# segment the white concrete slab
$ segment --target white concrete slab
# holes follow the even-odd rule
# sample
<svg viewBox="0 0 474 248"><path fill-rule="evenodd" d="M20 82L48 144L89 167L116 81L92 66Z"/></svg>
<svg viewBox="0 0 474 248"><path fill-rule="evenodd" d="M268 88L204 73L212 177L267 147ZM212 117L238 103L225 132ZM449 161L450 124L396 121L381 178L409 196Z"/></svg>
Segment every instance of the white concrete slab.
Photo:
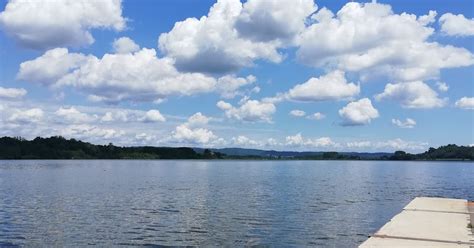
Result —
<svg viewBox="0 0 474 248"><path fill-rule="evenodd" d="M470 229L466 228L469 221L469 215L465 214L456 214L437 212L409 211L404 211L397 215L389 222L380 229L376 234L379 235L395 236L411 238L431 239L451 241L471 242Z"/></svg>
<svg viewBox="0 0 474 248"><path fill-rule="evenodd" d="M463 245L446 243L434 242L422 241L408 240L398 239L382 238L378 238L372 237L358 247L363 248L376 248L380 247L393 248L397 247L426 248L430 247L431 248L470 248L470 245Z"/></svg>
<svg viewBox="0 0 474 248"><path fill-rule="evenodd" d="M436 211L453 212L468 213L467 200L461 199L434 198L422 197L417 197L407 205L404 209L407 210L419 210Z"/></svg>
<svg viewBox="0 0 474 248"><path fill-rule="evenodd" d="M474 237L471 231L467 226L470 221L470 215L467 200L453 199L420 197L415 199L406 206L403 211L387 223L369 239L359 247L462 247L474 247ZM461 242L460 244L455 242Z"/></svg>

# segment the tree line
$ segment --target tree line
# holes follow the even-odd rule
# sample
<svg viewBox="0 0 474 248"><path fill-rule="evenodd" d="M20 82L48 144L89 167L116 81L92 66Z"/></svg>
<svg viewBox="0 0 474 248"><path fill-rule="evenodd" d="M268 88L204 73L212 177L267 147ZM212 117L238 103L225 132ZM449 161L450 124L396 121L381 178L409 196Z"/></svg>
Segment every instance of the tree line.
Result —
<svg viewBox="0 0 474 248"><path fill-rule="evenodd" d="M195 152L192 148L182 147L175 148L169 147L153 147L149 146L133 147L126 147L116 146L112 144L104 145L96 145L78 140L74 139L66 139L60 136L52 136L54 137L44 138L38 137L30 141L19 137L4 137L0 138L0 158L3 159L201 159L205 158L210 159L215 158L219 158L220 155L207 151L201 154Z"/></svg>
<svg viewBox="0 0 474 248"><path fill-rule="evenodd" d="M361 159L358 155L346 154L335 152L323 152L319 154L306 156L294 157L243 155L229 155L209 149L205 149L198 153L194 148L184 147L154 147L150 146L128 147L116 146L112 144L104 145L96 145L78 140L74 139L66 139L60 136L52 136L54 137L44 138L38 137L32 140L27 140L20 137L4 137L0 138L0 159L224 159L285 160L297 159L300 160L357 160ZM412 154L402 151L397 151L390 156L374 157L374 160L474 160L474 147L462 146L451 144L437 148L430 148L425 152L417 154Z"/></svg>

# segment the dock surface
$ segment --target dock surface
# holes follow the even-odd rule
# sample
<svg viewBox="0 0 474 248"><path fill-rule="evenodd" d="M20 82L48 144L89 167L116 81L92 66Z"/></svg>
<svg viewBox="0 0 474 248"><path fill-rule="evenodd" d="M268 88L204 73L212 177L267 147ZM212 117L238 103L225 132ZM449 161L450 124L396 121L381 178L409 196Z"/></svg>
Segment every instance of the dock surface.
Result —
<svg viewBox="0 0 474 248"><path fill-rule="evenodd" d="M457 199L437 198L417 197L406 206L401 213L394 217L359 247L363 248L374 247L443 247L474 248L474 236L469 224L473 222L474 211L474 207L473 203L466 200Z"/></svg>

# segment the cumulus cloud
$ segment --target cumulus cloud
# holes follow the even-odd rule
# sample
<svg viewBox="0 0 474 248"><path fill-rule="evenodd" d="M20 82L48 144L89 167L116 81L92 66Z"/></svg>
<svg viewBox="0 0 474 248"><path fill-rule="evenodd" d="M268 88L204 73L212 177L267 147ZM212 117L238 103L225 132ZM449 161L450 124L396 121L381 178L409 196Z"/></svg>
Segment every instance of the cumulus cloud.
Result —
<svg viewBox="0 0 474 248"><path fill-rule="evenodd" d="M306 115L305 111L295 109L295 110L290 111L290 113L289 114L296 117L304 117Z"/></svg>
<svg viewBox="0 0 474 248"><path fill-rule="evenodd" d="M265 102L256 100L246 100L243 102L241 102L239 107L235 107L228 103L223 101L219 101L216 106L225 112L226 117L233 119L250 122L262 121L271 123L271 117L276 110L275 104L269 102Z"/></svg>
<svg viewBox="0 0 474 248"><path fill-rule="evenodd" d="M78 53L69 53L67 48L56 48L47 51L41 56L33 60L26 61L20 64L20 69L16 77L21 80L38 83L45 85L55 84L60 79L69 73L86 63L88 60L93 58L92 56L88 56Z"/></svg>
<svg viewBox="0 0 474 248"><path fill-rule="evenodd" d="M164 142L168 142L189 145L200 145L213 146L226 143L224 139L220 138L216 135L210 130L205 127L211 118L204 115L200 112L198 112L188 118L186 122L179 125L172 131L170 136L162 140Z"/></svg>
<svg viewBox="0 0 474 248"><path fill-rule="evenodd" d="M202 144L211 145L221 143L223 142L223 139L215 135L212 131L200 126L203 126L207 124L210 118L199 112L188 118L187 122L177 126L172 133L170 140L173 142L193 144Z"/></svg>
<svg viewBox="0 0 474 248"><path fill-rule="evenodd" d="M156 122L146 122L143 118L147 115L146 111L114 107L84 106L57 106L51 103L43 103L26 101L18 102L9 101L0 104L0 111L5 118L0 118L0 136L21 136L30 139L38 136L45 137L57 135L61 135L68 138L74 138L98 144L105 144L111 142L122 145L158 145L162 137L168 137L170 133L176 126L171 123L166 123L160 124L160 128L154 128ZM138 139L135 136L144 133L149 134L148 138ZM162 143L162 145L169 145L170 143Z"/></svg>
<svg viewBox="0 0 474 248"><path fill-rule="evenodd" d="M376 151L393 151L397 150L412 151L423 151L427 149L428 143L424 142L408 141L399 138L383 141L355 141L347 142L345 145L348 149L361 150L365 151L369 149Z"/></svg>
<svg viewBox="0 0 474 248"><path fill-rule="evenodd" d="M325 66L338 68L344 70L360 72L363 78L369 78L375 75L387 75L395 80L410 81L438 77L440 69L473 65L474 61L474 55L466 49L450 46L428 41L435 30L429 26L433 21L436 13L432 11L428 15L420 16L405 13L399 14L394 14L390 5L375 3L363 3L349 2L335 14L326 9L321 9L312 18L316 21L304 30L299 39L299 47L297 51L297 56L300 61L306 64L317 67Z"/></svg>
<svg viewBox="0 0 474 248"><path fill-rule="evenodd" d="M104 122L126 122L130 120L131 118L130 114L128 111L124 110L116 110L114 111L108 111L101 117L101 121Z"/></svg>
<svg viewBox="0 0 474 248"><path fill-rule="evenodd" d="M360 90L360 86L353 83L349 83L347 82L343 71L337 70L317 78L311 78L306 82L302 84L298 84L288 91L287 96L289 99L299 101L312 101L335 100L339 100L350 99L359 94Z"/></svg>
<svg viewBox="0 0 474 248"><path fill-rule="evenodd" d="M227 75L218 79L216 89L217 87L217 92L221 92L220 93L223 98L232 98L238 95L242 95L244 93L238 89L242 88L243 86L247 86L256 82L256 77L252 75L250 75L244 78L242 77L236 77L232 75Z"/></svg>
<svg viewBox="0 0 474 248"><path fill-rule="evenodd" d="M135 53L111 54L105 54L101 59L91 55L86 55L79 53L71 53L65 48L57 48L48 51L36 59L21 63L17 77L21 80L48 85L56 88L70 86L89 94L89 99L93 101L100 101L114 103L121 101L153 101L165 98L172 95L190 95L199 93L216 91L218 89L228 95L232 94L232 91L255 80L252 76L245 78L237 78L233 76L226 76L218 79L199 73L180 73L174 66L174 61L169 58L158 58L154 49L143 48Z"/></svg>
<svg viewBox="0 0 474 248"><path fill-rule="evenodd" d="M315 12L317 8L313 0L250 0L245 3L241 12L237 19L235 26L241 36L257 41L270 41L278 39L283 40L290 41L305 28L305 22L308 16Z"/></svg>
<svg viewBox="0 0 474 248"><path fill-rule="evenodd" d="M86 139L90 139L92 136L95 139L103 138L104 139L111 139L121 137L126 133L122 130L119 131L112 128L104 128L93 125L85 124L75 124L73 125L69 125L64 127L59 130L59 134L64 137L69 138Z"/></svg>
<svg viewBox="0 0 474 248"><path fill-rule="evenodd" d="M459 108L466 109L474 110L474 97L462 97L462 98L458 100L455 102L455 106Z"/></svg>
<svg viewBox="0 0 474 248"><path fill-rule="evenodd" d="M0 135L15 136L22 136L30 139L39 136L61 135L68 138L74 138L98 144L106 144L110 142L121 145L195 146L218 147L226 147L230 146L287 150L328 150L390 151L399 150L418 151L426 149L427 143L397 139L381 141L356 140L340 142L328 137L305 137L300 133L279 138L272 135L272 138L260 137L261 133L257 135L249 134L242 134L236 135L231 138L220 137L207 127L211 118L199 112L187 118L185 122L177 125L173 123L174 116L171 120L161 124L159 129L150 127L156 124L140 121L147 112L139 110L103 107L78 106L62 107L38 104L41 108L29 108L27 103L5 102L0 105L0 109L8 118L0 118ZM67 116L72 112L74 117L78 112L97 119L86 124ZM112 119L121 116L125 119L111 122L98 121L99 118L107 115L111 113Z"/></svg>
<svg viewBox="0 0 474 248"><path fill-rule="evenodd" d="M437 82L436 84L439 91L443 92L447 92L449 90L449 86L444 82Z"/></svg>
<svg viewBox="0 0 474 248"><path fill-rule="evenodd" d="M402 139L398 138L396 139L390 140L382 142L377 143L376 146L378 148L388 148L396 150L425 150L428 144L425 142L420 142L406 141Z"/></svg>
<svg viewBox="0 0 474 248"><path fill-rule="evenodd" d="M321 120L325 118L326 117L323 113L317 112L315 113L314 113L310 115L309 114L306 118L314 120Z"/></svg>
<svg viewBox="0 0 474 248"><path fill-rule="evenodd" d="M439 18L439 22L441 26L441 31L445 34L451 36L470 36L474 35L474 18L469 19L465 17L465 16L461 14L455 15L451 13L446 13Z"/></svg>
<svg viewBox="0 0 474 248"><path fill-rule="evenodd" d="M253 41L240 37L238 31L234 28L234 24L241 14L242 8L242 3L238 0L220 0L212 6L207 16L204 16L199 19L191 18L176 23L171 31L160 35L158 43L161 51L168 56L176 60L176 64L177 68L183 71L214 73L224 73L237 70L243 67L252 65L253 61L257 59L262 59L274 62L280 62L282 57L277 50L279 41L261 42Z"/></svg>
<svg viewBox="0 0 474 248"><path fill-rule="evenodd" d="M213 134L213 132L207 129L203 128L197 128L193 129L186 125L178 125L172 135L173 139L180 143L207 144L211 141L217 138L217 136Z"/></svg>
<svg viewBox="0 0 474 248"><path fill-rule="evenodd" d="M139 120L146 122L162 122L166 121L166 118L161 114L159 110L153 109L148 111L147 111L143 117Z"/></svg>
<svg viewBox="0 0 474 248"><path fill-rule="evenodd" d="M116 53L131 53L139 51L140 49L139 45L136 44L133 40L128 37L122 37L113 41L113 48Z"/></svg>
<svg viewBox="0 0 474 248"><path fill-rule="evenodd" d="M126 20L122 15L122 0L103 0L99 1L79 0L67 0L43 2L39 1L11 0L6 5L4 11L0 13L0 28L13 38L21 45L30 48L37 49L41 49L64 46L80 46L92 44L94 40L90 31L93 29L113 29L118 31L123 30L126 26Z"/></svg>
<svg viewBox="0 0 474 248"><path fill-rule="evenodd" d="M372 119L378 118L379 114L377 110L372 105L371 101L367 98L364 98L357 101L351 102L341 109L338 112L340 116L345 120L341 123L343 126L347 126L366 125L370 123Z"/></svg>
<svg viewBox="0 0 474 248"><path fill-rule="evenodd" d="M231 141L232 145L234 145L240 147L258 147L262 146L262 143L258 141L254 140L242 135L240 135L236 137L232 137Z"/></svg>
<svg viewBox="0 0 474 248"><path fill-rule="evenodd" d="M15 111L8 119L8 121L15 123L23 124L28 123L36 123L42 120L44 113L42 109L38 108L31 108L33 109L19 110L15 110Z"/></svg>
<svg viewBox="0 0 474 248"><path fill-rule="evenodd" d="M190 126L200 126L208 124L210 118L204 115L200 112L198 112L188 118L187 124Z"/></svg>
<svg viewBox="0 0 474 248"><path fill-rule="evenodd" d="M98 118L96 115L91 115L84 113L81 112L74 107L66 108L60 107L55 113L56 116L60 117L60 121L65 121L69 123L86 123L94 121Z"/></svg>
<svg viewBox="0 0 474 248"><path fill-rule="evenodd" d="M401 128L414 128L416 125L416 121L410 118L408 118L404 121L397 119L392 119L392 124L393 124Z"/></svg>
<svg viewBox="0 0 474 248"><path fill-rule="evenodd" d="M401 106L405 108L434 108L441 107L445 105L447 100L439 98L437 93L428 86L428 85L421 81L414 81L412 82L407 82L392 84L387 84L383 92L375 96L376 100L388 99L393 100L400 102Z"/></svg>
<svg viewBox="0 0 474 248"><path fill-rule="evenodd" d="M0 99L9 100L16 100L20 99L26 95L27 93L27 91L25 89L21 88L5 88L0 86Z"/></svg>
<svg viewBox="0 0 474 248"><path fill-rule="evenodd" d="M315 138L315 139L305 138L299 133L297 134L292 136L288 136L287 135L285 144L288 146L295 147L302 146L310 148L332 147L339 146L328 137Z"/></svg>

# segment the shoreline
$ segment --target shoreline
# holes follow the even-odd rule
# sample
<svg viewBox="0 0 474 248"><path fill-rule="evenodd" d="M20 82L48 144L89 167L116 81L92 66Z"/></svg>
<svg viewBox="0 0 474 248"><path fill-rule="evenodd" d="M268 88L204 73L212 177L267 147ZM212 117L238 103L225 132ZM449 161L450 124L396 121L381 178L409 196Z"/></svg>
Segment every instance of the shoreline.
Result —
<svg viewBox="0 0 474 248"><path fill-rule="evenodd" d="M246 159L248 158L242 159L185 159L187 158L179 159L148 159L144 158L140 159L131 158L133 159L121 158L117 159L95 158L67 159L66 158L54 159L55 158L47 159L42 158L36 159L32 158L18 159L4 159L0 158L0 161L79 161L108 160L114 160L121 161L119 160L130 161L224 161L261 161L321 161L326 161L324 162L333 161L369 161L392 162L460 162L464 163L469 162L474 162L474 160L469 160L455 159L451 160L447 159L443 160L406 160L372 159L343 159L339 160L335 159Z"/></svg>

